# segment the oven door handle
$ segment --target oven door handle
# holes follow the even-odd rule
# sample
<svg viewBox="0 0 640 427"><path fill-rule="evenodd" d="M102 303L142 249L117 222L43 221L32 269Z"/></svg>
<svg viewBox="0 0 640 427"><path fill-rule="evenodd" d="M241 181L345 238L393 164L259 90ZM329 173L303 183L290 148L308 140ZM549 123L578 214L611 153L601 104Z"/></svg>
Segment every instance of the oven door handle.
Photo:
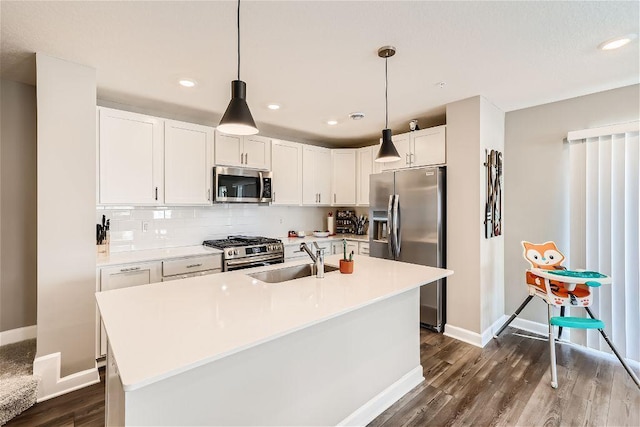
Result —
<svg viewBox="0 0 640 427"><path fill-rule="evenodd" d="M236 266L245 264L248 265L265 261L277 261L284 258L280 255L281 256L266 255L268 256L252 257L248 259L236 260L231 260L225 261L228 266Z"/></svg>

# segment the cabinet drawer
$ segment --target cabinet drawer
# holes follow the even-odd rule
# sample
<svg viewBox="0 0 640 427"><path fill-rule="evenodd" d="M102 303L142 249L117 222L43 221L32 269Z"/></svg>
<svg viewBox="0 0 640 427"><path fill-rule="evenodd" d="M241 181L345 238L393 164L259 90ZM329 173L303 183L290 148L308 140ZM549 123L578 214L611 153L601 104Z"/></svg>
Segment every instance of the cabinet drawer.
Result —
<svg viewBox="0 0 640 427"><path fill-rule="evenodd" d="M369 255L369 243L367 242L360 242L359 245L359 254L362 255Z"/></svg>
<svg viewBox="0 0 640 427"><path fill-rule="evenodd" d="M221 255L206 255L208 256L192 257L184 259L171 260L162 262L162 276L170 276L191 273L207 270L222 269Z"/></svg>
<svg viewBox="0 0 640 427"><path fill-rule="evenodd" d="M303 257L307 257L307 255L305 251L300 249L300 245L288 245L290 246L285 246L284 250L284 254L285 260L299 258Z"/></svg>

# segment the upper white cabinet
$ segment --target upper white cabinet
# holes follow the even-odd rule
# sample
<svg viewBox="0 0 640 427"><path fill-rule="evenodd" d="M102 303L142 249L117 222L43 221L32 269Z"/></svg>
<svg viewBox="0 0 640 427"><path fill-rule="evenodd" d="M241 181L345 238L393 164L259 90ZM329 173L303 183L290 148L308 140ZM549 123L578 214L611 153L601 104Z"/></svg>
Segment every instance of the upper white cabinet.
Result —
<svg viewBox="0 0 640 427"><path fill-rule="evenodd" d="M272 140L272 171L273 175L272 182L272 205L299 205L302 203L303 157L303 146L299 143L277 140Z"/></svg>
<svg viewBox="0 0 640 427"><path fill-rule="evenodd" d="M245 167L268 170L271 170L271 139L266 137L255 135L246 136L228 135L215 131L215 164L219 165Z"/></svg>
<svg viewBox="0 0 640 427"><path fill-rule="evenodd" d="M434 165L446 164L446 125L439 126L393 136L393 140L401 159L396 162L384 163L381 170L390 170L403 168Z"/></svg>
<svg viewBox="0 0 640 427"><path fill-rule="evenodd" d="M356 192L357 190L356 205L369 205L370 176L374 171L374 157L377 153L377 146L369 146L357 150L357 166L356 170L357 174L357 185Z"/></svg>
<svg viewBox="0 0 640 427"><path fill-rule="evenodd" d="M413 132L410 134L412 138L412 153L411 166L423 166L441 164L446 163L446 126L442 125Z"/></svg>
<svg viewBox="0 0 640 427"><path fill-rule="evenodd" d="M356 201L357 191L356 186L357 176L356 171L357 153L357 149L335 149L331 150L332 164L332 172L331 176L332 188L332 197L331 204L337 206L342 206L355 205Z"/></svg>
<svg viewBox="0 0 640 427"><path fill-rule="evenodd" d="M163 187L163 121L157 118L128 112L104 108L99 108L99 204L124 204L151 205L162 203Z"/></svg>
<svg viewBox="0 0 640 427"><path fill-rule="evenodd" d="M213 142L214 128L188 123L165 120L164 157L164 200L165 204L206 205L211 204L211 188L213 157Z"/></svg>
<svg viewBox="0 0 640 427"><path fill-rule="evenodd" d="M308 145L303 145L303 205L330 205L332 201L331 190L331 150L326 148Z"/></svg>

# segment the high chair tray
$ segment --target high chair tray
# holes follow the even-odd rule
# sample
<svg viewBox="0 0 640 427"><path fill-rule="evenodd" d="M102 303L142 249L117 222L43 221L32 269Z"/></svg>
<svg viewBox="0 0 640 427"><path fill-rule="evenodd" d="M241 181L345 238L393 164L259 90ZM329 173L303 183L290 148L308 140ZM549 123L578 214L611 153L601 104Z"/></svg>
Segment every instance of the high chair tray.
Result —
<svg viewBox="0 0 640 427"><path fill-rule="evenodd" d="M598 272L581 270L548 270L536 268L529 269L534 275L552 280L560 280L567 283L585 283L586 281L597 282L601 284L608 284L612 283L612 279L604 274Z"/></svg>

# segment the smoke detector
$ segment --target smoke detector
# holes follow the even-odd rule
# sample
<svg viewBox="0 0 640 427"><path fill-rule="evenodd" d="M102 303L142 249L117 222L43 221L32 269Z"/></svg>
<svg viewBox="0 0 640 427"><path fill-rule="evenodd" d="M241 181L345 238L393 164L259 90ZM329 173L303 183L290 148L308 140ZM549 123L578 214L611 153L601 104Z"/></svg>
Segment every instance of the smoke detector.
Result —
<svg viewBox="0 0 640 427"><path fill-rule="evenodd" d="M366 115L362 112L353 112L349 114L349 117L353 120L360 120L364 118L365 116Z"/></svg>

